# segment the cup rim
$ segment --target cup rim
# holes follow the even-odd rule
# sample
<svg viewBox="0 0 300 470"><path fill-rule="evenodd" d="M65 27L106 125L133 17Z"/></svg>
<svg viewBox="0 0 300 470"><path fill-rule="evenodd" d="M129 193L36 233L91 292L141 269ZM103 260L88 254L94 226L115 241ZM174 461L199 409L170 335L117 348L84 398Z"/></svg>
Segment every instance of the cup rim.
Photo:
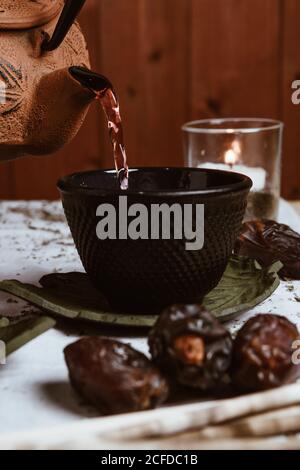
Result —
<svg viewBox="0 0 300 470"><path fill-rule="evenodd" d="M277 130L283 130L284 124L282 121L273 119L265 118L244 118L246 117L239 118L235 117L233 118L216 118L210 119L196 120L190 121L184 124L181 128L184 132L196 133L219 134L254 133L266 131ZM248 123L252 123L265 124L265 126L247 127L242 125L238 127L230 127L229 123ZM208 127L208 124L216 125L228 124L228 128L214 128Z"/></svg>
<svg viewBox="0 0 300 470"><path fill-rule="evenodd" d="M142 191L122 190L118 188L101 188L85 187L74 184L74 178L80 176L96 173L116 173L116 169L110 169L90 170L92 171L77 172L60 178L57 184L58 189L62 193L92 196L114 195L119 196L129 196L160 197L189 196L197 195L202 196L211 196L227 194L240 191L250 190L253 184L251 179L247 176L243 174L235 172L230 172L239 176L239 181L224 185L225 186L216 186L208 189L190 190L164 190ZM196 168L188 167L137 167L129 169L129 174L135 171L141 171L145 170L152 171L160 171L185 170L195 172L222 174L228 176L229 171L213 169Z"/></svg>

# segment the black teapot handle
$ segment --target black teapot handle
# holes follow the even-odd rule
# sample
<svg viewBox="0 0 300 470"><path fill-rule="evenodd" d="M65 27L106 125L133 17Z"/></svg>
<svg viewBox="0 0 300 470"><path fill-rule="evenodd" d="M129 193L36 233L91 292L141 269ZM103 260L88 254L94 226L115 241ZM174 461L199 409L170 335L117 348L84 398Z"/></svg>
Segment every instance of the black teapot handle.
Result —
<svg viewBox="0 0 300 470"><path fill-rule="evenodd" d="M51 38L46 38L42 45L42 50L46 52L54 50L59 47L68 33L76 18L84 5L86 0L66 0L65 5L62 11L61 15L59 19L56 27Z"/></svg>

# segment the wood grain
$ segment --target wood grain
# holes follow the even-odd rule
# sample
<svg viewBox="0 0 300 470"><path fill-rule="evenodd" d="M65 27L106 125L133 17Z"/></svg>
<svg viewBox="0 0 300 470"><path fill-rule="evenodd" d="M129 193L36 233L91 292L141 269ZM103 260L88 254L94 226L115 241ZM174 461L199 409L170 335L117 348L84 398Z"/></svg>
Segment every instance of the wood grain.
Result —
<svg viewBox="0 0 300 470"><path fill-rule="evenodd" d="M192 56L191 65L192 89L189 97L191 114L194 119L213 117L247 116L252 117L278 117L280 108L279 88L280 84L279 38L280 22L280 1L276 0L237 0L229 0L225 2L221 0L192 0L192 27L190 48Z"/></svg>
<svg viewBox="0 0 300 470"><path fill-rule="evenodd" d="M119 97L122 117L124 122L125 142L129 159L131 165L133 156L138 154L139 146L138 142L139 134L139 122L144 103L144 96L142 88L141 66L139 58L140 45L139 44L139 37L140 13L142 1L132 0L130 2L119 0L104 0L100 2L101 4L101 24L98 30L98 39L97 43L101 59L101 73L107 76L113 83ZM103 125L102 132L104 144L103 151L101 155L101 163L103 167L112 167L112 150L108 137L104 120Z"/></svg>
<svg viewBox="0 0 300 470"><path fill-rule="evenodd" d="M283 192L284 197L294 199L300 199L300 105L293 105L291 98L293 89L291 87L293 80L300 80L300 64L299 41L300 19L300 2L296 0L285 0L283 4L283 16L284 20L283 31L283 73L282 96L283 103L282 116L285 123L284 148L284 157L282 170Z"/></svg>
<svg viewBox="0 0 300 470"><path fill-rule="evenodd" d="M298 156L300 145L298 126L300 115L300 107L291 104L291 82L300 78L300 66L297 40L300 26L300 6L297 0L164 0L88 0L81 16L81 22L87 38L93 61L93 68L109 77L114 84L120 98L129 163L133 166L154 165L182 165L181 126L186 120L213 117L248 116L282 118L286 123L283 172L283 193L285 197L300 198L300 165ZM81 131L72 143L54 156L22 160L0 166L0 198L57 198L56 181L60 176L75 171L101 167L112 167L112 151L100 106L94 104Z"/></svg>
<svg viewBox="0 0 300 470"><path fill-rule="evenodd" d="M114 83L120 99L124 121L127 151L131 166L182 164L181 139L180 127L187 118L187 97L188 59L187 55L188 37L189 3L184 0L131 0L130 2L122 0L102 0L102 23L100 39L102 54L102 70ZM107 145L105 159L111 152ZM111 156L107 162L111 167Z"/></svg>
<svg viewBox="0 0 300 470"><path fill-rule="evenodd" d="M14 168L12 162L6 163L1 162L0 165L0 198L3 199L11 199L15 198L16 191L15 190L15 185Z"/></svg>

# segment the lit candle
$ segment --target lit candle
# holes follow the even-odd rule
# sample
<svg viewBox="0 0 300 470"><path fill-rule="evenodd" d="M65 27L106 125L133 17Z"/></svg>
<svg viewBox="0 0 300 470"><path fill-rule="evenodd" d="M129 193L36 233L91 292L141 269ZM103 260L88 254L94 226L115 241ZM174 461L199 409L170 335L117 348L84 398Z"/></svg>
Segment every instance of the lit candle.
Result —
<svg viewBox="0 0 300 470"><path fill-rule="evenodd" d="M232 144L232 147L225 152L224 157L224 163L214 163L208 162L198 165L200 168L215 169L238 172L250 177L253 183L252 191L260 191L264 190L266 181L266 172L263 168L259 167L251 167L244 165L238 163L240 158L241 148L239 142L235 140Z"/></svg>

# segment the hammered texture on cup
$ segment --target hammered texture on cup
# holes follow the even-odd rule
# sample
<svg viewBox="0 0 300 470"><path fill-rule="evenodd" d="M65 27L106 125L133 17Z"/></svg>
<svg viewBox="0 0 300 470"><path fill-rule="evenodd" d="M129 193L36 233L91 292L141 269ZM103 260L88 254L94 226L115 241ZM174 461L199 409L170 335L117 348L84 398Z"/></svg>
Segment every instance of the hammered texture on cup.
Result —
<svg viewBox="0 0 300 470"><path fill-rule="evenodd" d="M89 195L62 193L62 199L65 212L76 246L84 267L92 282L106 297L114 309L136 313L157 313L164 307L173 303L194 303L201 302L204 296L218 284L224 272L240 229L246 206L247 190L242 190L223 195L209 196L197 195L175 196L169 200L170 204L177 203L182 205L189 203L205 205L205 236L203 249L198 251L186 251L184 240L98 240L96 233L96 227L99 220L96 216L96 208L103 203L110 203L118 209L118 199L112 195ZM152 197L140 196L138 202L150 207ZM164 203L166 198L155 198L155 203ZM133 200L128 199L128 203L137 201L132 195Z"/></svg>

